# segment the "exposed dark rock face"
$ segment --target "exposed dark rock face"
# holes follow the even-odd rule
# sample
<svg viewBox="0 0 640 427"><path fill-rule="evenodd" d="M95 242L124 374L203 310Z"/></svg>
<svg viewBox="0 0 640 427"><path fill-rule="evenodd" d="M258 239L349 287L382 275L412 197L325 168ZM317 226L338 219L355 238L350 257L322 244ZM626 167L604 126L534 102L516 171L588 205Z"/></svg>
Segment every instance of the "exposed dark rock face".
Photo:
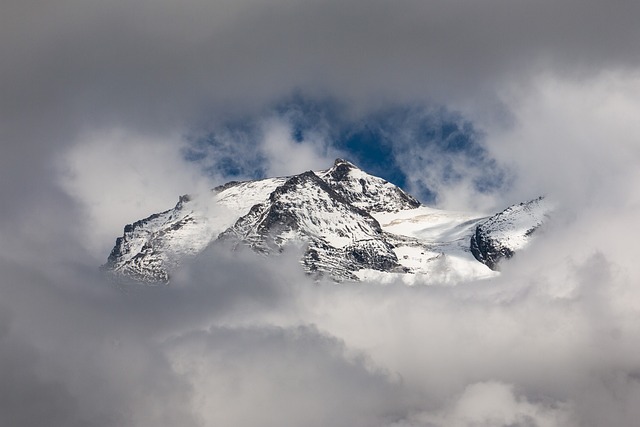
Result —
<svg viewBox="0 0 640 427"><path fill-rule="evenodd" d="M491 238L489 233L481 226L478 226L471 239L471 252L477 260L486 265L493 270L498 271L498 262L503 259L509 259L514 255L514 251L507 247L502 245L498 240Z"/></svg>
<svg viewBox="0 0 640 427"><path fill-rule="evenodd" d="M333 167L320 176L334 190L348 202L369 212L396 212L402 210L416 208L421 205L419 201L396 186L380 178L369 175L363 172L350 162L342 159L336 159Z"/></svg>
<svg viewBox="0 0 640 427"><path fill-rule="evenodd" d="M116 238L116 243L109 256L106 264L101 267L106 270L112 270L124 257L137 249L132 247L131 241L137 239L140 235L149 234L145 226L145 225L152 222L163 215L167 214L170 211L166 211L161 213L152 215L144 219L137 221L132 224L125 225L124 230L124 236ZM148 241L141 249L143 250L138 254L147 253L152 249Z"/></svg>
<svg viewBox="0 0 640 427"><path fill-rule="evenodd" d="M112 272L119 282L137 281L152 284L168 283L169 279L169 270L179 265L180 260L187 256L195 254L201 250L203 246L194 241L186 247L175 250L172 243L192 230L199 230L203 222L202 218L190 209L191 196L185 195L180 197L174 208L148 217L125 226L123 236L117 238L115 245L106 262L100 269ZM214 236L203 236L209 239Z"/></svg>
<svg viewBox="0 0 640 427"><path fill-rule="evenodd" d="M486 265L493 270L499 270L500 260L512 258L516 251L522 247L524 241L541 226L550 209L542 196L531 201L514 205L491 217L477 226L471 238L470 247L471 252L477 260Z"/></svg>
<svg viewBox="0 0 640 427"><path fill-rule="evenodd" d="M314 173L310 171L291 178L270 194L268 203L253 206L248 214L238 219L233 226L220 235L220 239L240 241L263 253L281 251L288 242L293 239L307 242L307 248L303 257L303 264L308 273L328 272L336 279L354 279L353 272L363 268L388 271L399 267L398 261L391 245L387 243L379 223L372 216L362 209L353 206Z"/></svg>

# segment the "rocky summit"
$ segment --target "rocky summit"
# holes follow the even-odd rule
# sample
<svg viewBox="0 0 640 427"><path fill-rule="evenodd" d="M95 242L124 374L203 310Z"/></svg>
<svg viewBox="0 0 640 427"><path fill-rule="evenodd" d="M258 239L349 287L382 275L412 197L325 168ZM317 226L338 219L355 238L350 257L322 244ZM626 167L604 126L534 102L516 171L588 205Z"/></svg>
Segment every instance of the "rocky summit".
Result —
<svg viewBox="0 0 640 427"><path fill-rule="evenodd" d="M181 196L175 207L125 226L123 236L117 238L115 246L102 268L120 281L130 281L146 284L165 284L170 282L171 274L187 260L201 254L211 245L225 245L231 250L246 246L265 256L274 256L293 244L303 248L300 263L305 272L317 278L326 277L339 282L372 279L380 281L402 280L407 283L455 283L459 281L494 276L500 262L525 247L550 210L542 198L510 207L492 217L481 213L447 211L427 207L398 187L380 178L368 174L346 160L338 159L329 170L308 171L298 175L240 182L234 181L215 188L206 194Z"/></svg>

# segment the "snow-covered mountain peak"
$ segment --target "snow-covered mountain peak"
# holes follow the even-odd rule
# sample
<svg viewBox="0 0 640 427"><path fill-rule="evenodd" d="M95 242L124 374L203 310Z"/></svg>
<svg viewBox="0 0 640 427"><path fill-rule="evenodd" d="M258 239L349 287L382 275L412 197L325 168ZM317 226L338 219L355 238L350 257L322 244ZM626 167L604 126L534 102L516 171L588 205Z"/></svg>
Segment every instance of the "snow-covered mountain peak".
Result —
<svg viewBox="0 0 640 427"><path fill-rule="evenodd" d="M317 173L324 180L339 194L353 205L371 212L397 212L401 210L415 208L420 206L420 202L396 186L381 178L370 175L360 169L351 162L338 158L331 169Z"/></svg>
<svg viewBox="0 0 640 427"><path fill-rule="evenodd" d="M458 281L492 276L498 259L510 256L527 242L544 217L541 199L512 207L490 218L482 214L444 211L423 206L414 198L384 179L367 174L352 163L338 158L331 168L323 171L308 171L294 176L226 183L205 194L181 196L173 208L127 225L103 268L121 279L150 283L168 283L171 275L186 259L201 254L211 244L223 244L232 249L244 244L269 257L276 254L292 243L305 249L300 262L305 271L316 276L327 276L338 281L371 278L378 280L402 280L408 283L454 283Z"/></svg>
<svg viewBox="0 0 640 427"><path fill-rule="evenodd" d="M352 163L346 160L338 158L334 162L333 167L327 171L333 180L337 181L341 181L347 179L350 171L355 170L361 170Z"/></svg>

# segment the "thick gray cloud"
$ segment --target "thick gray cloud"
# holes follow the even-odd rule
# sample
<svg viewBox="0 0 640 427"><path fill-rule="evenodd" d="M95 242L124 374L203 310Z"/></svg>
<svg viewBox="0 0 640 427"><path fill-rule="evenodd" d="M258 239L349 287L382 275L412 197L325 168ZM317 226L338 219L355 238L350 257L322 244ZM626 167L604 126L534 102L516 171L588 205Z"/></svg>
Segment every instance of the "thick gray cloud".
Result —
<svg viewBox="0 0 640 427"><path fill-rule="evenodd" d="M604 70L626 70L638 67L638 3L630 0L604 4L597 1L400 1L332 1L306 2L279 0L267 1L192 1L94 2L62 0L49 3L16 1L3 2L0 20L0 137L3 149L1 160L3 199L32 198L31 207L53 190L41 181L51 181L50 161L61 147L77 141L88 131L111 131L114 127L155 137L183 132L186 125L257 109L298 89L315 96L333 96L363 108L380 105L387 101L432 101L455 106L480 105L484 115L503 114L500 92L524 84L543 71L580 78L597 75ZM15 204L2 204L3 217L20 215Z"/></svg>
<svg viewBox="0 0 640 427"><path fill-rule="evenodd" d="M640 56L636 42L640 35L634 18L640 11L636 1L620 1L604 5L596 1L531 2L493 1L403 1L399 2L323 1L310 3L297 1L137 2L86 2L69 0L46 3L9 1L3 5L1 37L2 70L0 115L4 124L72 130L78 127L117 121L133 127L147 126L155 129L208 114L256 105L286 95L295 89L368 101L433 97L440 101L467 100L480 96L491 96L495 90L549 68L561 73L591 75L602 70L635 67Z"/></svg>
<svg viewBox="0 0 640 427"><path fill-rule="evenodd" d="M583 224L578 223L557 234L548 232L496 280L463 284L455 288L366 283L336 286L332 283L313 284L300 273L295 251L284 254L275 262L250 253L229 254L214 249L188 264L170 287L121 293L94 272L75 267L39 273L37 267L3 263L2 347L0 370L10 392L1 412L6 420L28 426L54 420L67 425L186 425L259 425L412 426L533 425L546 426L633 425L638 416L636 403L640 393L638 347L638 271L614 251L592 252L601 241L582 234ZM583 245L584 251L567 250L557 240ZM607 233L620 231L622 224L613 224ZM628 237L618 244L628 248L633 239Z"/></svg>
<svg viewBox="0 0 640 427"><path fill-rule="evenodd" d="M95 2L63 0L54 2L4 1L0 15L0 284L0 425L180 426L237 425L427 426L514 425L567 426L636 425L640 400L639 306L635 229L640 212L638 68L640 3L633 1L354 1L189 1ZM210 120L252 114L298 90L311 96L332 97L357 111L401 102L448 104L478 123L490 154L513 171L513 189L484 201L464 182L453 189L440 182L446 206L497 206L545 193L559 203L558 213L531 248L507 265L500 278L453 288L366 284L340 286L310 283L299 270L294 252L272 262L250 254L211 251L184 268L170 287L121 292L96 272L115 236L112 228L172 205L178 194L213 183L181 158L182 134ZM271 123L262 145L273 173L289 173L295 160L315 168L326 144L321 137L293 145L282 122ZM406 163L405 172L416 182L434 179L417 164Z"/></svg>
<svg viewBox="0 0 640 427"><path fill-rule="evenodd" d="M639 32L635 20L640 8L633 0L605 4L595 1L530 2L492 1L408 1L394 2L330 1L309 2L277 0L265 2L245 1L192 2L99 2L61 1L50 3L10 2L3 6L2 38L3 64L3 117L57 107L90 118L128 120L138 125L148 122L157 126L163 119L193 112L209 102L219 107L263 100L298 88L370 98L382 95L412 97L439 95L447 99L477 95L505 85L518 73L526 77L545 67L586 75L608 68L637 67Z"/></svg>

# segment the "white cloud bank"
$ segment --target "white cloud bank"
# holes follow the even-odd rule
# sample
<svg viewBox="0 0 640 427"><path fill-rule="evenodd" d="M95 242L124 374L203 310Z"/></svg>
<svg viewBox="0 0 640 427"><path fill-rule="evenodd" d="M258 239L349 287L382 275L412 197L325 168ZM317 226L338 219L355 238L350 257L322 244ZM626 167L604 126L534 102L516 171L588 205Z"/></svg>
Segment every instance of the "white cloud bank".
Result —
<svg viewBox="0 0 640 427"><path fill-rule="evenodd" d="M174 206L180 195L206 191L215 177L206 178L183 157L181 151L185 146L180 136L161 137L145 135L120 129L94 132L80 135L72 148L60 154L57 164L60 186L78 203L84 214L82 223L78 224L82 229L87 248L93 256L102 256L110 250L114 236L121 235L124 225Z"/></svg>
<svg viewBox="0 0 640 427"><path fill-rule="evenodd" d="M294 141L292 134L291 124L283 119L272 118L263 122L262 127L263 136L261 140L261 148L265 156L266 170L268 176L287 176L310 170L322 170L330 167L334 159L344 154L330 146L324 136L320 133L313 133L302 141Z"/></svg>
<svg viewBox="0 0 640 427"><path fill-rule="evenodd" d="M535 425L544 426L633 425L638 415L637 402L640 392L638 345L638 274L633 265L606 253L581 260L574 258L573 249L553 245L555 238L546 234L538 240L538 249L522 255L499 279L450 287L362 284L313 284L301 274L296 253L286 253L273 263L249 252L230 254L214 249L188 267L171 287L123 294L89 272L68 268L64 276L33 274L37 268L16 266L3 261L3 351L0 366L13 399L0 411L6 424L20 419L22 425L39 425L43 420L32 412L38 404L40 416L68 425L217 425L418 426ZM579 227L571 227L562 237L581 244ZM572 292L556 292L568 285Z"/></svg>

